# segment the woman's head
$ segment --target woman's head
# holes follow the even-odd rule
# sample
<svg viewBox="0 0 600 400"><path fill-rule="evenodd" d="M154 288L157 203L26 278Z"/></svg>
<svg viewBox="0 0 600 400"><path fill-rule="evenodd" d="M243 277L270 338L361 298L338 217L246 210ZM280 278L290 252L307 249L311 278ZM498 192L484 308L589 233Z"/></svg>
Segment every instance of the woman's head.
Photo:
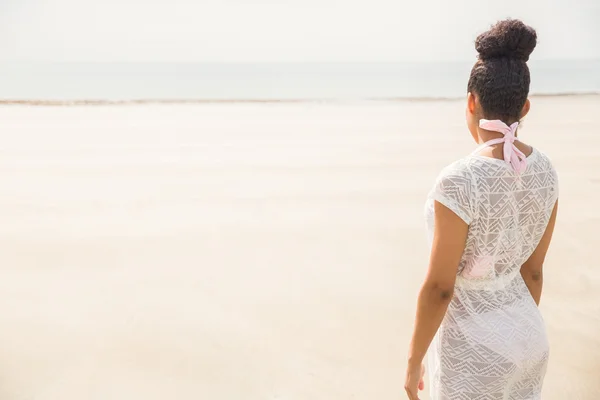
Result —
<svg viewBox="0 0 600 400"><path fill-rule="evenodd" d="M519 120L526 114L529 109L528 97L530 82L530 75L527 62L536 45L537 39L536 31L519 20L509 19L497 23L486 32L478 36L475 42L475 48L479 54L478 59L471 72L468 84L468 90L467 121L472 134L476 133L479 120L483 118L492 120L497 119L509 124Z"/></svg>

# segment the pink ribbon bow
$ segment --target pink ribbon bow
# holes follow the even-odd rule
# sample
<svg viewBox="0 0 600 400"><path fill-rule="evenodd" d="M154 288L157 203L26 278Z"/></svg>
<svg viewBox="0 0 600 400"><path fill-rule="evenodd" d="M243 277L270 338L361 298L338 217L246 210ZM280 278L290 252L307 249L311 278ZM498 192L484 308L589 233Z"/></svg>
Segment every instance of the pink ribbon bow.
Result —
<svg viewBox="0 0 600 400"><path fill-rule="evenodd" d="M488 146L496 144L504 143L503 148L503 155L506 162L511 165L514 170L519 173L523 172L526 168L527 162L525 154L518 149L513 143L518 140L515 135L519 124L517 121L509 126L499 120L491 120L481 119L478 126L486 130L499 132L503 134L504 138L492 139L484 144Z"/></svg>

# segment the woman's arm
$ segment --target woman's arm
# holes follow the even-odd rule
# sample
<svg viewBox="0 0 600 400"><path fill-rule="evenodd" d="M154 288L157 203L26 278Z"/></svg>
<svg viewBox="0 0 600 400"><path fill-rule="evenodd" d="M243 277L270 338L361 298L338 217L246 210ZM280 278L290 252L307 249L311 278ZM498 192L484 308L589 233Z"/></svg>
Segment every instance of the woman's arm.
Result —
<svg viewBox="0 0 600 400"><path fill-rule="evenodd" d="M456 214L445 206L436 201L434 205L435 225L433 243L428 270L418 298L415 324L409 351L407 377L405 387L410 399L417 399L417 388L423 390L421 367L428 348L443 319L453 295L457 271L465 246L469 226Z"/></svg>
<svg viewBox="0 0 600 400"><path fill-rule="evenodd" d="M522 266L520 272L535 302L539 305L543 284L543 265L553 234L558 208L558 200L555 205L544 234L535 250L526 262Z"/></svg>

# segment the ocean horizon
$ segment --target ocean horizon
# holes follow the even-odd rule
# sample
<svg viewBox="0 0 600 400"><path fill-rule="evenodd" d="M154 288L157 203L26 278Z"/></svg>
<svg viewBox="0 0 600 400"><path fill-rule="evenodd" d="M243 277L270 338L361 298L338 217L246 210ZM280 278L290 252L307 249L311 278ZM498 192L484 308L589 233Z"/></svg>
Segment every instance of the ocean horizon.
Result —
<svg viewBox="0 0 600 400"><path fill-rule="evenodd" d="M0 64L0 104L92 104L223 102L282 102L305 101L458 99L465 96L468 77L473 62L351 63L52 63ZM532 77L531 92L532 96L592 94L600 94L600 60L536 60L529 63Z"/></svg>

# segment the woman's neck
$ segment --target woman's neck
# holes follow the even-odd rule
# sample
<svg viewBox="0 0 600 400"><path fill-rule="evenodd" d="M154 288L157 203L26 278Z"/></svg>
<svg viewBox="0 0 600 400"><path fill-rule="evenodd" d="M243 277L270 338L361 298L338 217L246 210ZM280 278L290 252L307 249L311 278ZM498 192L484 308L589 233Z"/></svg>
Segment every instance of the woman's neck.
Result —
<svg viewBox="0 0 600 400"><path fill-rule="evenodd" d="M491 140L496 139L503 138L504 136L502 133L494 131L490 131L485 129L479 128L478 131L478 143L481 144L485 143ZM518 135L518 130L515 134L515 137L519 136Z"/></svg>
<svg viewBox="0 0 600 400"><path fill-rule="evenodd" d="M494 139L498 139L503 137L502 133L487 130L480 128L478 130L478 140L480 145ZM479 154L487 156L493 158L503 159L503 144L497 144L483 149ZM533 151L532 147L520 141L515 141L514 145L528 157Z"/></svg>

